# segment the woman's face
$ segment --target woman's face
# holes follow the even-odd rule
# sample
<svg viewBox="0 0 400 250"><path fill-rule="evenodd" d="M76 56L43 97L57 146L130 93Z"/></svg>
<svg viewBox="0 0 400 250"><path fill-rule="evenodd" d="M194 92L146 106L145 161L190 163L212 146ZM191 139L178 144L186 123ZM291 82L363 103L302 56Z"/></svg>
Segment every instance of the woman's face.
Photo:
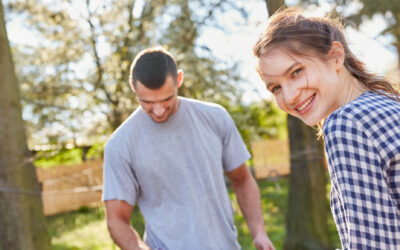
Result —
<svg viewBox="0 0 400 250"><path fill-rule="evenodd" d="M274 96L279 107L288 113L299 118L305 123L310 126L315 125L334 111L339 108L339 85L338 64L335 58L328 59L324 61L316 57L309 56L296 56L281 48L275 48L259 58L258 64L260 75L265 83L267 88Z"/></svg>

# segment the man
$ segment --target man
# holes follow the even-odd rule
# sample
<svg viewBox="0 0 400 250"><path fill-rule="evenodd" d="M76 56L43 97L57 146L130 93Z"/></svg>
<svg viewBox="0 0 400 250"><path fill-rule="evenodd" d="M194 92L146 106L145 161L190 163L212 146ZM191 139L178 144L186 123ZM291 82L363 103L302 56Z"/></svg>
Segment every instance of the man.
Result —
<svg viewBox="0 0 400 250"><path fill-rule="evenodd" d="M130 86L137 96L140 106L111 136L105 148L104 181L103 201L105 200L108 226L112 239L123 249L137 249L190 250L222 249L231 250L240 249L233 218L233 212L224 180L224 171L232 183L240 207L248 225L257 249L274 249L265 231L257 184L247 169L245 162L250 156L230 116L221 106L186 98L178 97L178 89L183 83L183 71L178 70L174 59L167 51L161 48L145 49L137 55L131 66ZM129 223L133 207L137 204L142 213L146 224L144 242Z"/></svg>

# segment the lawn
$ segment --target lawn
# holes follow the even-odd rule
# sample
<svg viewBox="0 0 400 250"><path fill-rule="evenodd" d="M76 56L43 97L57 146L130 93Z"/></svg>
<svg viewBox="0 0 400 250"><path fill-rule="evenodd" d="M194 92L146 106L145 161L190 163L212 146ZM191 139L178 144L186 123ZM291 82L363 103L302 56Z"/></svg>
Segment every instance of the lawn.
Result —
<svg viewBox="0 0 400 250"><path fill-rule="evenodd" d="M114 245L107 231L105 220L104 207L93 208L89 209L84 207L78 211L55 216L48 217L47 222L52 238L53 249L58 250L97 250L120 249ZM275 182L264 180L258 182L260 188L264 218L266 225L266 230L277 250L283 249L285 234L285 216L287 208L288 178L281 178ZM241 245L244 250L250 250L255 249L248 229L244 219L241 214L232 191L230 191L231 198L233 202L233 206L235 213L235 223L239 234L238 238ZM142 236L144 228L144 223L139 211L135 208L134 212L131 218L132 224L136 229ZM332 240L338 248L339 246L338 238L331 216L329 221L331 232Z"/></svg>

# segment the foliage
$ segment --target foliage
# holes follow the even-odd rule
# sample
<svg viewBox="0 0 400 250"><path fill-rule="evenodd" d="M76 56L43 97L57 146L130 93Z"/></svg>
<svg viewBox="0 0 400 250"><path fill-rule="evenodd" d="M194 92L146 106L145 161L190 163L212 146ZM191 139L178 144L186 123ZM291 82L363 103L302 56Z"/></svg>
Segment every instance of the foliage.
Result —
<svg viewBox="0 0 400 250"><path fill-rule="evenodd" d="M185 71L185 84L181 91L184 96L219 102L236 101L241 96L232 85L239 79L235 64L219 62L206 46L197 46L197 39L204 25L218 25L214 15L228 9L239 9L233 0L206 1L202 0L165 0L143 1L126 0L120 1L111 0L105 1L71 1L65 0L51 1L18 0L9 2L7 6L10 19L22 19L25 27L35 39L13 46L23 97L25 112L25 119L29 120L28 132L39 134L33 144L39 140L48 139L43 143L52 143L50 138L63 142L80 139L103 133L107 133L119 126L138 104L130 90L128 79L130 62L139 51L149 46L162 45L174 54L180 67Z"/></svg>
<svg viewBox="0 0 400 250"><path fill-rule="evenodd" d="M38 167L46 168L54 166L67 165L78 164L82 162L82 158L83 152L81 148L67 149L63 148L65 149L58 150L38 151L35 156L34 165Z"/></svg>
<svg viewBox="0 0 400 250"><path fill-rule="evenodd" d="M367 0L358 0L362 7L355 13L346 16L346 20L352 24L357 28L361 25L364 21L372 19L375 15L379 15L385 19L387 27L381 32L381 35L391 35L394 39L394 45L397 51L398 60L399 66L400 64L400 13L400 6L398 0L385 0L381 1ZM351 2L347 0L336 1L343 6L345 6ZM340 8L345 10L345 7Z"/></svg>
<svg viewBox="0 0 400 250"><path fill-rule="evenodd" d="M103 158L103 153L105 142L97 142L92 145L87 147L79 147L70 149L64 148L58 150L54 150L36 151L34 157L34 165L37 167L46 168L55 166L80 164L83 160L95 160ZM88 152L86 154L84 159L84 152Z"/></svg>
<svg viewBox="0 0 400 250"><path fill-rule="evenodd" d="M105 144L104 142L95 142L90 148L87 154L87 159L99 159L103 157L103 153Z"/></svg>
<svg viewBox="0 0 400 250"><path fill-rule="evenodd" d="M363 22L370 20L377 15L381 16L386 22L386 28L381 33L381 35L391 35L394 39L394 43L398 56L400 56L400 6L398 0L382 0L378 1L374 0L329 0L324 2L330 3L331 12L342 15L346 20L346 24L353 26L358 29ZM303 5L308 6L312 4L318 5L321 1L319 0L299 0Z"/></svg>
<svg viewBox="0 0 400 250"><path fill-rule="evenodd" d="M283 139L287 138L286 113L280 110L273 101L262 101L260 102L255 102L248 105L239 104L226 107L230 113L247 147L250 148L250 143L255 140L261 139L276 138Z"/></svg>
<svg viewBox="0 0 400 250"><path fill-rule="evenodd" d="M75 146L85 144L96 144L100 135L109 134L130 114L138 104L127 83L130 63L137 52L146 47L160 44L169 49L176 58L178 66L185 71L184 83L179 92L182 96L220 103L225 106L232 115L248 147L252 139L260 138L285 137L284 116L279 114L274 105L268 102L263 102L246 105L241 104L241 91L235 88L236 83L240 81L238 64L218 61L207 47L197 45L197 39L205 25L219 26L214 15L230 9L238 10L245 20L247 14L230 0L208 1L205 5L203 0L170 0L144 1L143 6L133 0L93 2L58 0L49 4L45 1L25 1L19 0L8 3L9 18L19 18L25 21L25 28L37 37L36 42L14 45L14 57L18 66L19 79L23 93L23 101L30 146L40 143L57 144L72 142ZM63 156L54 156L52 151L47 164L45 158L40 156L34 163L41 166L48 166L56 164L71 164L79 162ZM96 158L102 155L102 145L98 144L88 152L87 158Z"/></svg>
<svg viewBox="0 0 400 250"><path fill-rule="evenodd" d="M383 0L379 1L371 0L329 0L324 2L330 3L331 10L344 15L349 23L353 25L358 26L368 19L373 17L376 14L381 14L386 20L388 27L389 28L383 32L394 32L393 35L396 35L397 28L396 23L399 23L400 19L399 12L400 14L400 7L397 0ZM319 0L300 0L301 3L306 5L313 4L317 5L322 2ZM352 10L346 9L351 6Z"/></svg>

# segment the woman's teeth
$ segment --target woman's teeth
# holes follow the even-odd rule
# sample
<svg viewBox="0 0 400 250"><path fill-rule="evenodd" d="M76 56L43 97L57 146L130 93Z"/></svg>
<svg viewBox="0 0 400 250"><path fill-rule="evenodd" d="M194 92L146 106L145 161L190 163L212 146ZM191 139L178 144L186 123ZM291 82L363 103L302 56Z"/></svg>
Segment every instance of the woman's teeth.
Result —
<svg viewBox="0 0 400 250"><path fill-rule="evenodd" d="M297 108L298 111L301 111L313 100L314 96L314 95L310 97L301 107Z"/></svg>

